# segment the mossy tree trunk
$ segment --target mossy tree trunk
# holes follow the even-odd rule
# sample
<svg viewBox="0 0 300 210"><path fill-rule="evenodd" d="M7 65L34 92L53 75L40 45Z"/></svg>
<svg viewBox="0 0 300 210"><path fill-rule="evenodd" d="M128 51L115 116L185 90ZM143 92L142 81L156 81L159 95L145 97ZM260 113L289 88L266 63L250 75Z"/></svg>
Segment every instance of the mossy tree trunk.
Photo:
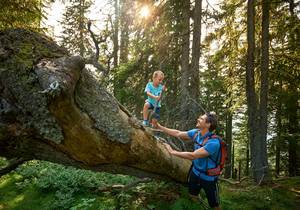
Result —
<svg viewBox="0 0 300 210"><path fill-rule="evenodd" d="M45 36L20 29L0 31L0 155L10 158L21 157L28 159L40 159L98 171L105 171L142 176L170 178L179 181L185 181L190 165L190 161L183 160L169 155L162 144L154 138L150 131L146 130L103 88L99 84L91 72L84 68L84 61L81 57L71 56L63 49L59 47Z"/></svg>

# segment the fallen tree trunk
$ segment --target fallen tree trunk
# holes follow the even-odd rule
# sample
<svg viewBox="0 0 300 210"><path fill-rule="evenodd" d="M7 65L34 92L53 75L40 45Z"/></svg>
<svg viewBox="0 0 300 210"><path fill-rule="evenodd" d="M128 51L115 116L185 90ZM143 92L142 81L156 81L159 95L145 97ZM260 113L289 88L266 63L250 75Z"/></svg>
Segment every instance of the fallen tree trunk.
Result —
<svg viewBox="0 0 300 210"><path fill-rule="evenodd" d="M135 175L141 177L151 177L155 176L169 178L183 182L186 178L191 162L175 157L171 157L160 142L156 141L152 134L141 126L139 122L123 109L114 97L101 87L95 75L85 68L84 60L78 56L70 56L67 51L61 48L48 38L39 34L20 29L0 31L0 156L4 156L9 158L20 157L27 159L40 159L98 171L105 171Z"/></svg>

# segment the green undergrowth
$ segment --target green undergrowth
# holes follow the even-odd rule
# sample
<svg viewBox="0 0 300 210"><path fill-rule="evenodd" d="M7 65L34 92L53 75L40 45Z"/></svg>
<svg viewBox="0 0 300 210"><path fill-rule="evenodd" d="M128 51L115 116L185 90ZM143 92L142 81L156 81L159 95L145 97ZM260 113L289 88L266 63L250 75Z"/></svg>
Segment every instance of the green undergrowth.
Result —
<svg viewBox="0 0 300 210"><path fill-rule="evenodd" d="M270 184L262 186L256 186L252 183L248 183L246 182L240 185L236 185L228 184L223 183L221 191L222 203L225 208L223 209L234 209L238 210L249 209L263 209L286 210L293 210L299 209L300 203L300 177L295 177L279 180L273 180Z"/></svg>
<svg viewBox="0 0 300 210"><path fill-rule="evenodd" d="M149 182L142 182L124 190L120 186L125 186L136 181L136 177L121 175L114 175L107 173L98 173L86 170L82 170L42 161L29 161L19 167L14 171L0 178L0 210L5 209L25 210L56 209L69 209L73 210L82 209L101 209L105 210L124 209L139 209L144 210L148 209L173 210L184 210L203 209L207 202L201 203L197 201L192 201L189 197L186 187L172 182L152 180ZM299 199L300 193L300 177L277 181L270 185L261 187L257 187L251 183L243 182L243 185L234 185L221 182L220 188L221 192L221 204L223 209L297 209L300 203ZM5 161L0 158L0 168L6 165ZM112 188L112 186L119 186L118 188ZM204 192L200 195L205 197Z"/></svg>

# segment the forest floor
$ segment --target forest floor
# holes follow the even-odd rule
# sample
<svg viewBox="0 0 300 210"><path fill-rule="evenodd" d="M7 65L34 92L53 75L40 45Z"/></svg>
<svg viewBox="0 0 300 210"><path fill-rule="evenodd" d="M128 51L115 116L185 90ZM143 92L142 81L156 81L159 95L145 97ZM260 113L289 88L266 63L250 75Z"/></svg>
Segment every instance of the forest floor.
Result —
<svg viewBox="0 0 300 210"><path fill-rule="evenodd" d="M197 202L193 201L189 198L187 190L185 186L171 182L152 180L136 184L129 188L122 187L135 182L136 178L123 175L114 175L106 173L97 173L90 171L82 170L42 161L29 161L19 167L15 170L5 175L0 178L0 210L5 209L25 210L58 209L69 209L73 210L80 209L101 209L105 210L122 209L140 209L182 210L205 209L207 201ZM299 209L300 203L300 177L275 179L270 184L263 186L255 186L249 178L240 183L232 184L220 180L221 203L222 209L230 209L234 210L241 209L255 209L294 210ZM4 159L0 157L0 168L6 164ZM203 191L200 196L205 197Z"/></svg>

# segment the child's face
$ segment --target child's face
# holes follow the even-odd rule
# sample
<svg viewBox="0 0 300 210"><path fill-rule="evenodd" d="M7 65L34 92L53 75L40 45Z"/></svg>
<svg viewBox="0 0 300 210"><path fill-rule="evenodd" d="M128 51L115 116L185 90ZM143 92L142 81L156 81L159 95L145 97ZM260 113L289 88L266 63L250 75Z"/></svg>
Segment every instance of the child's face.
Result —
<svg viewBox="0 0 300 210"><path fill-rule="evenodd" d="M162 83L164 78L162 75L163 74L158 74L160 75L156 75L158 76L153 79L153 83L154 85L158 85Z"/></svg>

